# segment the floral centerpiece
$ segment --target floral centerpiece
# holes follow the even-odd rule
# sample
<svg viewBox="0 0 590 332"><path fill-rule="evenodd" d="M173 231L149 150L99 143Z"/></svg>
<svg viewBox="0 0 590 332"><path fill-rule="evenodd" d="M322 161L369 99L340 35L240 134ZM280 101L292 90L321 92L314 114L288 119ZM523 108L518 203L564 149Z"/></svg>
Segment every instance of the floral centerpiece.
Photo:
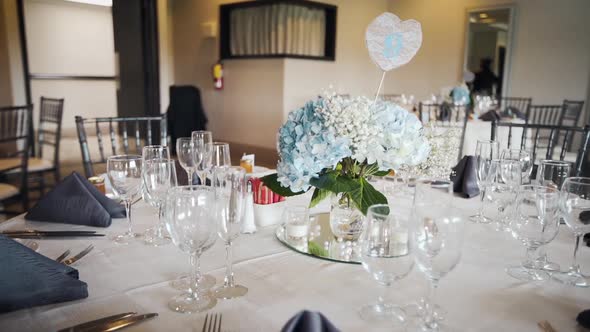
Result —
<svg viewBox="0 0 590 332"><path fill-rule="evenodd" d="M346 98L333 94L325 94L317 99L309 102L303 107L290 113L286 122L279 130L278 145L280 160L277 167L277 173L266 176L262 180L273 191L284 196L290 196L302 194L313 188L310 206L312 207L328 197L332 198L331 224L334 234L346 238L356 238L364 215L370 205L387 203L386 197L372 186L366 178L370 176L382 176L404 165L416 165L426 160L430 151L429 143L422 133L422 125L415 115L392 102L374 101L364 97Z"/></svg>

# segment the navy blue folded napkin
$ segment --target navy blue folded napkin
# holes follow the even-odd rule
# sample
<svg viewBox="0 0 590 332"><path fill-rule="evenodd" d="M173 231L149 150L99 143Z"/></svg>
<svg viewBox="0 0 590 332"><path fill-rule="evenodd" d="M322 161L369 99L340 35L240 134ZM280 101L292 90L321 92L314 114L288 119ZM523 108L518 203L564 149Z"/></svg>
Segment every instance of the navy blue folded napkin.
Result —
<svg viewBox="0 0 590 332"><path fill-rule="evenodd" d="M495 110L491 110L479 116L479 119L483 121L498 121L500 120L500 116Z"/></svg>
<svg viewBox="0 0 590 332"><path fill-rule="evenodd" d="M25 308L80 299L88 297L87 284L78 279L78 271L70 267L55 261L37 253L25 246L3 235L0 235L0 263L1 269L0 294L0 312L7 312Z"/></svg>
<svg viewBox="0 0 590 332"><path fill-rule="evenodd" d="M304 310L298 313L289 320L281 330L281 332L339 332L340 330L335 327L326 317L319 312L315 312Z"/></svg>
<svg viewBox="0 0 590 332"><path fill-rule="evenodd" d="M452 168L453 171L450 178L453 183L453 188L454 192L463 194L461 195L467 198L478 196L480 192L477 183L477 158L474 156L464 156L455 167Z"/></svg>
<svg viewBox="0 0 590 332"><path fill-rule="evenodd" d="M590 309L586 310L585 310L579 313L576 319L579 324L583 327L589 329L590 329Z"/></svg>
<svg viewBox="0 0 590 332"><path fill-rule="evenodd" d="M104 195L83 177L74 171L72 174L66 177L59 184L39 200L35 206L29 210L24 219L35 221L51 222L84 225L98 227L109 227L113 218L120 218L125 217L125 212L124 207Z"/></svg>

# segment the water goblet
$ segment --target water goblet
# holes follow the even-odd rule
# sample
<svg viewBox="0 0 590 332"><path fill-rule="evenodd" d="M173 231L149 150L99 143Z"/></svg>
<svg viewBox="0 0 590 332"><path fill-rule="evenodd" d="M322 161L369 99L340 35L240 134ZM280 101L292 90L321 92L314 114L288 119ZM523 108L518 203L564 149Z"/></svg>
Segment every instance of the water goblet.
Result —
<svg viewBox="0 0 590 332"><path fill-rule="evenodd" d="M513 237L520 241L526 248L526 260L519 266L512 266L507 268L507 273L514 278L525 281L543 281L549 279L549 274L542 270L536 268L537 250L540 246L545 245L552 241L557 234L559 226L559 203L560 195L557 189L544 186L534 185L522 185L517 195L514 217L510 226Z"/></svg>
<svg viewBox="0 0 590 332"><path fill-rule="evenodd" d="M128 225L128 229L126 233L118 235L113 238L115 242L122 244L128 244L131 239L138 236L133 231L131 216L131 201L140 194L142 181L142 157L138 155L118 155L107 158L107 175L112 187L113 191L123 200L125 207Z"/></svg>
<svg viewBox="0 0 590 332"><path fill-rule="evenodd" d="M198 313L214 307L217 302L216 298L209 293L201 291L199 283L199 264L201 253L209 249L212 245L216 237L216 200L214 188L202 186L184 186L170 189L167 194L165 206L165 213L166 226L176 247L190 255L191 272L188 292L184 293L173 298L169 303L169 308L176 312L187 313Z"/></svg>
<svg viewBox="0 0 590 332"><path fill-rule="evenodd" d="M510 186L517 188L522 184L523 177L522 176L522 162L518 160L504 159L498 160L497 170L499 174L499 179L501 179L501 182Z"/></svg>
<svg viewBox="0 0 590 332"><path fill-rule="evenodd" d="M193 177L196 170L196 164L194 160L195 148L192 138L185 137L177 138L176 145L176 152L178 160L180 164L183 168L187 174L188 185L192 185L193 181Z"/></svg>
<svg viewBox="0 0 590 332"><path fill-rule="evenodd" d="M459 211L447 205L426 201L417 201L412 213L411 242L417 267L429 281L429 291L427 299L423 302L422 315L419 328L423 331L438 331L443 328L441 322L440 311L435 304L434 299L440 280L456 267L461 257L464 234L464 220Z"/></svg>
<svg viewBox="0 0 590 332"><path fill-rule="evenodd" d="M492 182L495 175L496 175L495 164L491 162L498 158L499 143L496 141L487 140L489 141L478 140L475 155L477 159L477 183L480 190L480 206L477 214L470 217L470 221L478 223L488 223L492 221L483 215L483 203L487 186Z"/></svg>
<svg viewBox="0 0 590 332"><path fill-rule="evenodd" d="M576 238L572 261L572 263L568 271L553 274L553 278L558 281L565 284L578 287L590 287L590 277L582 274L577 258L580 242L585 234L590 232L590 178L584 177L573 177L565 179L561 191L561 198L560 205L564 219L567 225L574 234Z"/></svg>
<svg viewBox="0 0 590 332"><path fill-rule="evenodd" d="M391 211L389 205L379 203L368 208L365 228L361 236L361 262L363 267L378 284L387 287L383 294L389 292L390 288L396 281L406 277L410 272L414 265L409 239L409 223L408 216L402 216ZM381 295L377 302L361 307L359 313L361 318L369 322L384 322L388 324L400 325L406 321L406 314L403 308L396 305L388 299L386 295Z"/></svg>
<svg viewBox="0 0 590 332"><path fill-rule="evenodd" d="M170 237L165 232L165 225L162 217L163 205L168 190L173 187L177 186L177 179L174 159L151 159L144 161L143 180L143 188L148 202L158 210L158 224L148 232L146 232L144 241L148 244L155 246L161 246L171 243Z"/></svg>
<svg viewBox="0 0 590 332"><path fill-rule="evenodd" d="M525 150L513 149L506 149L502 151L501 160L515 160L521 162L522 170L522 184L529 184L531 175L533 168L533 161L529 152Z"/></svg>
<svg viewBox="0 0 590 332"><path fill-rule="evenodd" d="M211 168L212 164L212 143L213 145L212 133L209 131L193 131L191 135L191 140L193 141L194 149L194 153L193 160L195 164L195 170L198 176L201 185L206 185L207 176Z"/></svg>
<svg viewBox="0 0 590 332"><path fill-rule="evenodd" d="M235 283L232 267L232 246L234 241L240 234L244 216L246 193L246 174L244 169L240 167L225 167L216 167L213 172L213 185L215 189L217 201L217 232L219 236L224 243L226 248L226 273L223 284L214 289L214 293L218 298L229 299L243 296L247 293L248 289L244 286Z"/></svg>

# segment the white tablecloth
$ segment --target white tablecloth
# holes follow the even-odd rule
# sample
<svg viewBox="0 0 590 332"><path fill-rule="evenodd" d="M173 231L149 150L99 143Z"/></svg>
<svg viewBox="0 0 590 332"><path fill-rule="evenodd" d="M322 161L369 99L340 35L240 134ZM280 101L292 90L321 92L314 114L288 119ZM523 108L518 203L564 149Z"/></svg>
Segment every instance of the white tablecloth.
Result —
<svg viewBox="0 0 590 332"><path fill-rule="evenodd" d="M235 279L250 289L244 299L222 300L210 312L223 313L223 331L278 331L291 316L303 309L319 310L344 331L391 331L360 320L357 311L361 305L374 301L383 288L372 281L360 265L335 263L303 255L290 250L276 240L273 227L267 227L252 235L241 235L235 246ZM92 242L96 246L93 252L75 264L82 280L88 283L89 298L81 300L0 314L0 331L51 331L104 316L130 311L160 313L156 319L131 327L127 331L201 331L205 314L188 315L172 312L167 307L168 300L179 293L168 285L170 281L188 270L188 257L172 245L156 248L138 242L127 246L120 246L106 238L95 239L39 240L39 252L53 258L67 249L77 252ZM448 311L446 322L450 331L537 331L536 322L546 319L560 332L575 330L575 317L582 310L590 308L590 289L577 289L550 282L535 284L521 282L511 278L503 271L507 265L520 263L524 256L524 247L505 233L497 233L489 226L468 223L463 254L460 265L442 280L436 301ZM399 304L411 303L425 294L427 283L416 268L412 273L389 290ZM569 265L573 246L573 237L563 225L559 235L548 247L549 258L565 267ZM203 269L222 281L224 271L224 249L220 241L203 256ZM0 226L2 230L26 227L50 230L55 229L88 228L56 224L27 222L20 216ZM155 223L155 212L141 202L133 208L139 231ZM475 211L478 200L455 198L456 205L469 215ZM123 232L125 225L124 220L115 220L109 229L96 229L109 234ZM590 268L590 249L583 247L580 257L581 264ZM406 198L393 198L393 204L408 208L410 201ZM289 201L302 202L305 197Z"/></svg>

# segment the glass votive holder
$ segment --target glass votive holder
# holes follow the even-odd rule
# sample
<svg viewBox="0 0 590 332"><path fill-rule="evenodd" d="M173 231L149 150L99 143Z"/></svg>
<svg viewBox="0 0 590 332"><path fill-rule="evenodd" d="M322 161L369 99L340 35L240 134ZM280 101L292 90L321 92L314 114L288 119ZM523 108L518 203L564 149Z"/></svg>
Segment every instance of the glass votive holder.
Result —
<svg viewBox="0 0 590 332"><path fill-rule="evenodd" d="M287 207L284 212L284 216L285 234L289 240L298 241L306 240L308 236L310 223L309 214L309 208L302 206L293 206L291 207Z"/></svg>

